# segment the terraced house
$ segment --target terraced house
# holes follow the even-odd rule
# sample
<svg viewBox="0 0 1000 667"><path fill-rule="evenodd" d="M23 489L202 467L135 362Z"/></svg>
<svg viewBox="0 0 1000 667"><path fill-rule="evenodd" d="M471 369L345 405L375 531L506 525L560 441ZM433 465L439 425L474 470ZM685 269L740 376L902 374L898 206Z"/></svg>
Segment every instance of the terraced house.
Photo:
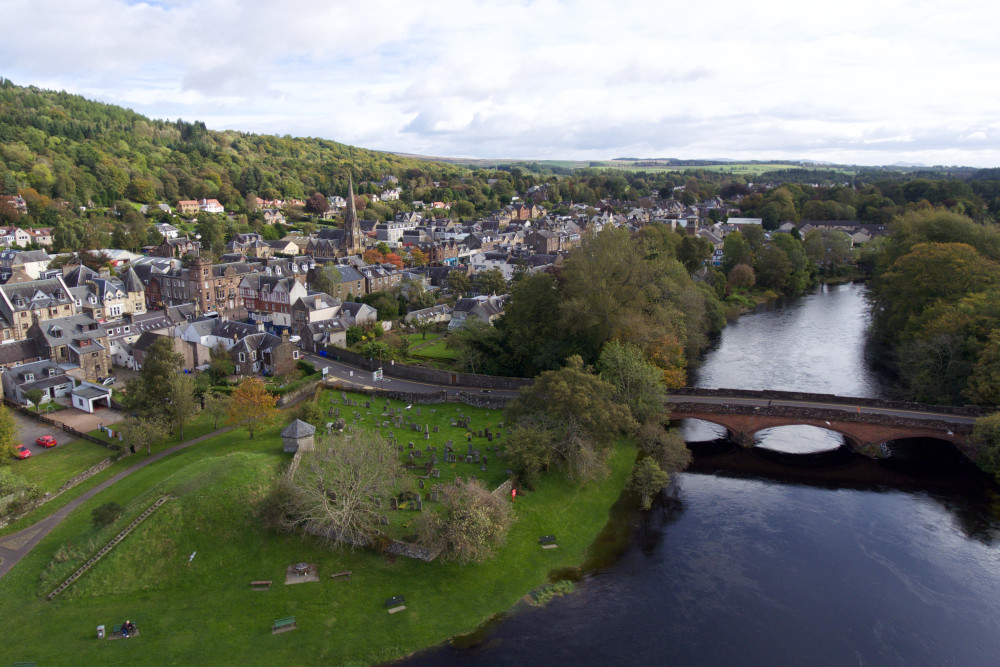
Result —
<svg viewBox="0 0 1000 667"><path fill-rule="evenodd" d="M75 313L74 302L69 288L60 276L45 279L0 285L0 327L3 341L22 340L28 337L28 331L34 320L42 321L70 316Z"/></svg>

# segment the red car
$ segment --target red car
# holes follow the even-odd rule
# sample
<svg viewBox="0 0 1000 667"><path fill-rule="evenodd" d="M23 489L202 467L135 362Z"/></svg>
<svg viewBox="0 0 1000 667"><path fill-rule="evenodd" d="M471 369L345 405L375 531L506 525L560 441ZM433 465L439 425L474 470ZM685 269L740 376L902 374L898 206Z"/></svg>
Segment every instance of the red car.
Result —
<svg viewBox="0 0 1000 667"><path fill-rule="evenodd" d="M48 448L56 446L57 442L53 436L49 435L45 435L36 439L36 445L43 447Z"/></svg>
<svg viewBox="0 0 1000 667"><path fill-rule="evenodd" d="M15 458L21 459L25 459L31 456L31 452L29 451L27 447L22 444L17 444L16 449Z"/></svg>

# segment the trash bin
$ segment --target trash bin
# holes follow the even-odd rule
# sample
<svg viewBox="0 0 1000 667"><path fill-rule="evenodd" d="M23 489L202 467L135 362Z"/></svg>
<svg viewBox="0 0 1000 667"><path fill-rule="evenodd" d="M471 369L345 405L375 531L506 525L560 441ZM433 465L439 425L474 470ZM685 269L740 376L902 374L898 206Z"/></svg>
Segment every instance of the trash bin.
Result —
<svg viewBox="0 0 1000 667"><path fill-rule="evenodd" d="M98 639L104 639L105 637L105 627L104 625L101 625L97 626L97 633Z"/></svg>

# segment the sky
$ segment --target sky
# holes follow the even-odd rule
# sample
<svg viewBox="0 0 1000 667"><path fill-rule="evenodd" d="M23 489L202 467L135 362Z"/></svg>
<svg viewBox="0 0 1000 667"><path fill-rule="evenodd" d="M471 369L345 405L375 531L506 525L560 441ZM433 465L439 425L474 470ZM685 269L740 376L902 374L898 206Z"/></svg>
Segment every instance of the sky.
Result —
<svg viewBox="0 0 1000 667"><path fill-rule="evenodd" d="M0 74L17 84L62 90L126 107L153 118L202 120L212 129L322 138L379 150L448 157L597 160L625 157L649 158L810 160L841 163L1000 166L1000 4L994 1L842 0L836 3L643 0L433 0L268 0L5 0Z"/></svg>

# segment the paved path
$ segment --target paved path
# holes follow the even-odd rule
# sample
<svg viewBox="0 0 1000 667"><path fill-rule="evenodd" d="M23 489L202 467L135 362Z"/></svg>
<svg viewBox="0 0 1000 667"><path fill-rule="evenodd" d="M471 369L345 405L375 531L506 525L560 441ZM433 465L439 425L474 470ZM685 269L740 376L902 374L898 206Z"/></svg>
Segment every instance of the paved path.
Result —
<svg viewBox="0 0 1000 667"><path fill-rule="evenodd" d="M51 515L20 531L0 538L0 579L8 572L63 520L83 503L125 477L165 457L205 440L230 431L233 427L225 427L157 453L117 474L87 491Z"/></svg>

